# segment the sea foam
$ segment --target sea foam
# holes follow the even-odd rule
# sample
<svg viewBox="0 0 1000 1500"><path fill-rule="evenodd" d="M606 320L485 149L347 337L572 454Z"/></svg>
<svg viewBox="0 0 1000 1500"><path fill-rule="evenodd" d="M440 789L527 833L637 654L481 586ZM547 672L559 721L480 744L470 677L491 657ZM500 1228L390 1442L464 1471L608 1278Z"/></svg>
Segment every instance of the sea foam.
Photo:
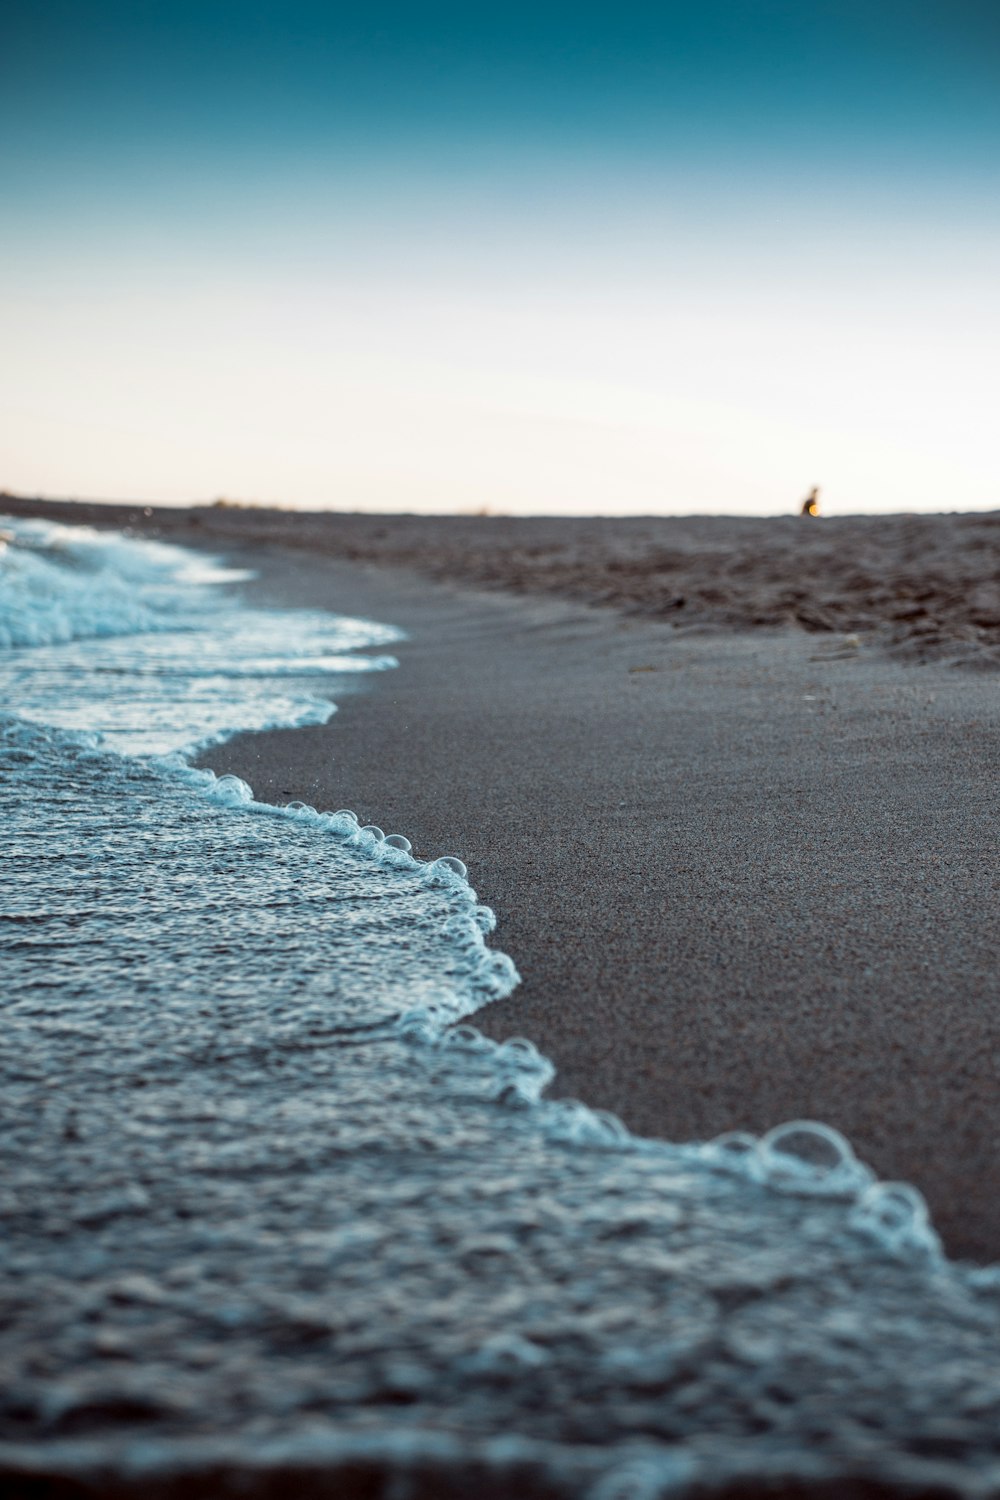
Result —
<svg viewBox="0 0 1000 1500"><path fill-rule="evenodd" d="M0 699L27 719L53 727L99 733L103 744L134 755L189 753L240 732L323 722L334 712L330 692L313 686L322 678L350 680L360 673L393 668L393 656L362 654L401 638L393 627L313 611L236 608L218 586L249 575L166 544L53 524L0 518L0 647L33 649L0 649Z"/></svg>

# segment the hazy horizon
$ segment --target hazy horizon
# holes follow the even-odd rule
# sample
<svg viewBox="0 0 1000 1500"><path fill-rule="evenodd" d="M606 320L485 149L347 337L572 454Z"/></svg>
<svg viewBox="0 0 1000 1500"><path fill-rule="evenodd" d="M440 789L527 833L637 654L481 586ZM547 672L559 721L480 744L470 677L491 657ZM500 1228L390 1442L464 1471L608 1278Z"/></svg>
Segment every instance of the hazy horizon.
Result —
<svg viewBox="0 0 1000 1500"><path fill-rule="evenodd" d="M319 3L42 4L18 4L0 25L1 202L0 273L0 489L135 504L205 504L217 497L303 509L574 514L784 513L818 484L828 513L996 509L1000 482L992 437L1000 330L1000 88L1000 12L991 4L779 0L528 7L481 14L456 5L384 6L370 18Z"/></svg>
<svg viewBox="0 0 1000 1500"><path fill-rule="evenodd" d="M793 504L762 511L728 509L635 511L627 510L547 510L542 507L530 510L502 509L485 506L458 508L450 510L396 506L354 508L344 505L296 505L289 503L223 497L157 501L144 497L101 497L90 495L25 494L0 487L0 515L6 499L19 504L92 507L133 511L136 516L153 514L158 510L188 510L223 509L231 511L276 511L293 514L356 516L491 520L518 519L573 521L604 520L626 521L668 519L684 520L713 519L774 519L799 513L801 497ZM877 516L881 521L902 516L955 516L1000 514L1000 505L962 509L940 507L869 511L838 509L821 502L819 521L833 519L846 520Z"/></svg>

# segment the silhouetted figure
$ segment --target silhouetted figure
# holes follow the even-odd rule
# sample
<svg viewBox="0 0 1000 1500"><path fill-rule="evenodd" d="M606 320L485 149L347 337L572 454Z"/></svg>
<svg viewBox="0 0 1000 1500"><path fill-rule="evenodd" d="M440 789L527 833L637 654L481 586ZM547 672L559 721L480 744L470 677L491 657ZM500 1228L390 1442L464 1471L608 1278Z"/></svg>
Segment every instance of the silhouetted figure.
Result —
<svg viewBox="0 0 1000 1500"><path fill-rule="evenodd" d="M819 515L819 497L820 491L818 486L814 486L802 503L800 515L814 517Z"/></svg>

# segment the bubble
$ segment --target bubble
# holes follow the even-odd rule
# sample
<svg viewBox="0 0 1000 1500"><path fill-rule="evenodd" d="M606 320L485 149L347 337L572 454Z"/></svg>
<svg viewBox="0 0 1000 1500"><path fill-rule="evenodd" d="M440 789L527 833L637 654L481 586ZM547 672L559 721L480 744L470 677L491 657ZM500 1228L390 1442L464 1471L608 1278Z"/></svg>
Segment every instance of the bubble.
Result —
<svg viewBox="0 0 1000 1500"><path fill-rule="evenodd" d="M436 1039L439 1028L426 1008L416 1008L401 1015L396 1024L396 1031L404 1039L412 1043L430 1042Z"/></svg>
<svg viewBox="0 0 1000 1500"><path fill-rule="evenodd" d="M757 1142L754 1165L765 1180L774 1187L814 1193L839 1193L853 1191L871 1179L871 1175L856 1159L849 1143L838 1131L820 1122L799 1120L785 1123L770 1130Z"/></svg>
<svg viewBox="0 0 1000 1500"><path fill-rule="evenodd" d="M484 959L482 978L489 987L496 998L502 998L511 992L520 982L520 975L509 955L501 952L488 952Z"/></svg>
<svg viewBox="0 0 1000 1500"><path fill-rule="evenodd" d="M470 1025L462 1024L453 1027L448 1031L444 1039L446 1045L458 1049L482 1051L491 1049L492 1045L477 1029Z"/></svg>
<svg viewBox="0 0 1000 1500"><path fill-rule="evenodd" d="M392 834L385 836L384 841L386 845L403 851L407 853L411 852L412 846L411 841L404 836L397 834Z"/></svg>
<svg viewBox="0 0 1000 1500"><path fill-rule="evenodd" d="M617 1143L623 1143L631 1139L631 1134L621 1119L612 1112L602 1109L591 1109L590 1113L592 1118L600 1128L602 1137Z"/></svg>
<svg viewBox="0 0 1000 1500"><path fill-rule="evenodd" d="M216 780L212 789L212 797L231 806L245 805L253 801L253 792L249 784L240 778L233 775L224 775Z"/></svg>
<svg viewBox="0 0 1000 1500"><path fill-rule="evenodd" d="M316 809L312 806L300 800L293 800L285 805L286 812L301 813L316 815Z"/></svg>
<svg viewBox="0 0 1000 1500"><path fill-rule="evenodd" d="M731 1131L722 1134L714 1139L704 1148L707 1154L717 1155L724 1161L738 1161L746 1158L757 1146L757 1138L748 1132L740 1131Z"/></svg>
<svg viewBox="0 0 1000 1500"><path fill-rule="evenodd" d="M435 870L446 870L454 873L463 879L467 877L467 867L457 856L446 855L437 858L430 867Z"/></svg>
<svg viewBox="0 0 1000 1500"><path fill-rule="evenodd" d="M578 1100L564 1099L550 1105L549 1129L557 1138L581 1145L618 1145L628 1139L628 1132L620 1120L610 1112L593 1110Z"/></svg>
<svg viewBox="0 0 1000 1500"><path fill-rule="evenodd" d="M354 815L343 811L337 812L326 812L321 815L328 830L334 835L351 840L358 834L359 828Z"/></svg>
<svg viewBox="0 0 1000 1500"><path fill-rule="evenodd" d="M538 1102L538 1091L522 1083L510 1081L499 1085L494 1096L497 1103L505 1107L513 1109L526 1109Z"/></svg>
<svg viewBox="0 0 1000 1500"><path fill-rule="evenodd" d="M895 1182L875 1183L863 1193L851 1213L852 1226L872 1234L893 1251L907 1247L935 1250L939 1249L938 1238L930 1222L929 1210L922 1194L910 1184Z"/></svg>
<svg viewBox="0 0 1000 1500"><path fill-rule="evenodd" d="M331 815L336 818L349 821L356 825L360 822L356 813L348 809L338 809Z"/></svg>
<svg viewBox="0 0 1000 1500"><path fill-rule="evenodd" d="M535 1067L543 1065L544 1060L534 1043L525 1038L515 1037L505 1041L498 1049L498 1059L522 1067L526 1066Z"/></svg>
<svg viewBox="0 0 1000 1500"><path fill-rule="evenodd" d="M376 825L363 825L361 831L370 835L376 842L384 842L386 837L384 831Z"/></svg>

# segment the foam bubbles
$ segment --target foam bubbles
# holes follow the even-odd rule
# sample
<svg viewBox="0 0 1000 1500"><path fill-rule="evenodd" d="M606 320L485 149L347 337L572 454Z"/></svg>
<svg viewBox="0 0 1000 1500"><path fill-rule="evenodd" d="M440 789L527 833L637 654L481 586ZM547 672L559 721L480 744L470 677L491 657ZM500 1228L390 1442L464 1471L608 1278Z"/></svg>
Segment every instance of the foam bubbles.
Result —
<svg viewBox="0 0 1000 1500"><path fill-rule="evenodd" d="M630 1135L619 1118L610 1112L593 1110L578 1100L560 1100L548 1107L546 1114L546 1127L554 1137L582 1147L622 1148L632 1143Z"/></svg>
<svg viewBox="0 0 1000 1500"><path fill-rule="evenodd" d="M399 1017L395 1028L398 1036L413 1045L431 1045L439 1039L441 1032L441 1026L433 1012L426 1008L419 1007L405 1012Z"/></svg>
<svg viewBox="0 0 1000 1500"><path fill-rule="evenodd" d="M470 1051L480 1053L489 1052L495 1049L496 1044L484 1037L482 1033L472 1026L463 1024L459 1024L449 1029L445 1034L443 1040L446 1047L452 1050Z"/></svg>
<svg viewBox="0 0 1000 1500"><path fill-rule="evenodd" d="M851 1222L857 1228L870 1234L893 1252L917 1250L935 1254L940 1253L940 1242L931 1225L926 1202L921 1193L909 1183L879 1182L871 1185L861 1194L851 1214Z"/></svg>
<svg viewBox="0 0 1000 1500"><path fill-rule="evenodd" d="M499 1048L498 1059L504 1064L520 1068L526 1067L536 1069L543 1067L546 1061L533 1042L523 1037L512 1037L503 1042Z"/></svg>
<svg viewBox="0 0 1000 1500"><path fill-rule="evenodd" d="M745 1165L750 1153L755 1151L757 1146L757 1138L748 1132L740 1131L731 1131L722 1134L714 1139L704 1150L707 1157L730 1165L734 1164Z"/></svg>
<svg viewBox="0 0 1000 1500"><path fill-rule="evenodd" d="M234 775L225 775L216 779L210 789L210 794L214 800L231 807L244 806L253 802L253 794L252 789L246 781Z"/></svg>
<svg viewBox="0 0 1000 1500"><path fill-rule="evenodd" d="M858 1162L848 1141L833 1128L820 1122L797 1120L777 1126L761 1137L750 1157L752 1168L771 1186L782 1190L809 1194L852 1195L872 1180L872 1173Z"/></svg>

